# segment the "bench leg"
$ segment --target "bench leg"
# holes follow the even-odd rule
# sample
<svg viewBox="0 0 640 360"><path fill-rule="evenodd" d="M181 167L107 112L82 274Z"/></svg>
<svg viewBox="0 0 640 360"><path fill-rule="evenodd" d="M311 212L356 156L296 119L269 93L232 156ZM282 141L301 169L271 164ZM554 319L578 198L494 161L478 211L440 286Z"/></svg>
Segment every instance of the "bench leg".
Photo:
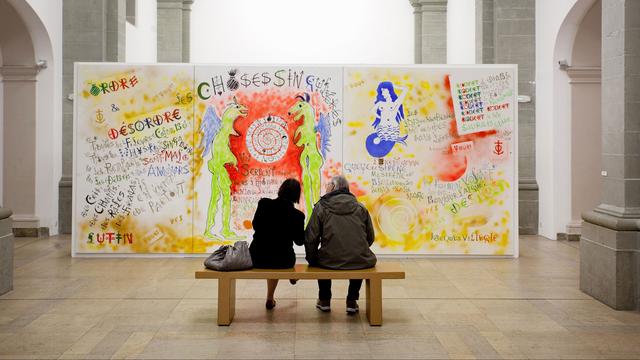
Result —
<svg viewBox="0 0 640 360"><path fill-rule="evenodd" d="M235 314L236 280L228 278L219 279L218 290L218 326L227 326L231 324Z"/></svg>
<svg viewBox="0 0 640 360"><path fill-rule="evenodd" d="M382 279L366 279L366 314L368 319L371 326L382 326Z"/></svg>

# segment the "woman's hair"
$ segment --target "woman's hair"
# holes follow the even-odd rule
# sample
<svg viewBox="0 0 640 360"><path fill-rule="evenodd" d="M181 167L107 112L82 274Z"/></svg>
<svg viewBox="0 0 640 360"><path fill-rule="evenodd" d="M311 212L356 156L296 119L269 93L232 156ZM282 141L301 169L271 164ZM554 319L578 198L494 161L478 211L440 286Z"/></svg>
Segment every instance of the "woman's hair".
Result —
<svg viewBox="0 0 640 360"><path fill-rule="evenodd" d="M301 186L298 180L291 178L287 178L281 185L278 191L278 198L285 199L294 203L299 203L300 196L301 192Z"/></svg>
<svg viewBox="0 0 640 360"><path fill-rule="evenodd" d="M393 83L389 81L380 82L377 88L377 94L375 104L387 101L382 94L383 88L388 90L392 101L396 101L398 97L394 89ZM398 109L398 111L395 118L398 123L404 119L403 105L401 104ZM380 122L380 112L379 108L376 112L377 116L373 124L373 128L377 127Z"/></svg>

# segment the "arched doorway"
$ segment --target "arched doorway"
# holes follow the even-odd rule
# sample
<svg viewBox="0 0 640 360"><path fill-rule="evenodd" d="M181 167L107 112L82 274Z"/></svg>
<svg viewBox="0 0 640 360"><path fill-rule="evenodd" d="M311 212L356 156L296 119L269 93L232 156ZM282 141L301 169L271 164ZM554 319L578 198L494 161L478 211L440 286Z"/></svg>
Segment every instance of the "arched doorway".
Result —
<svg viewBox="0 0 640 360"><path fill-rule="evenodd" d="M600 52L600 0L583 0L575 2L565 16L557 33L553 53L553 103L551 128L553 151L550 155L552 164L552 186L553 190L552 209L554 234L559 239L579 239L581 224L581 213L593 209L598 203L600 188L600 174L601 158L600 145L601 139L599 74Z"/></svg>
<svg viewBox="0 0 640 360"><path fill-rule="evenodd" d="M2 56L0 64L0 73L2 84L2 199L2 206L13 210L13 225L15 234L19 236L36 236L47 234L50 228L55 229L54 201L57 197L57 187L54 180L55 158L60 156L53 146L56 140L53 120L56 116L56 98L53 51L49 35L37 14L27 0L0 1L0 52Z"/></svg>
<svg viewBox="0 0 640 360"><path fill-rule="evenodd" d="M598 0L590 9L581 22L573 45L571 66L567 70L571 92L571 219L567 227L568 237L578 240L581 232L581 214L594 208L601 203L602 193L602 179L601 175L602 163L601 80L601 31L602 13L601 0Z"/></svg>

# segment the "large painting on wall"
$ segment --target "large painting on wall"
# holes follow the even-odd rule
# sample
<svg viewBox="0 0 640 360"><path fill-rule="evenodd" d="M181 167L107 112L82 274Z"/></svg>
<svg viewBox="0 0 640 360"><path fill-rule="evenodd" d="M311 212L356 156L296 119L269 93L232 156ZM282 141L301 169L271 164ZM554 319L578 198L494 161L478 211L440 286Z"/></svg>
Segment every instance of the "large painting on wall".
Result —
<svg viewBox="0 0 640 360"><path fill-rule="evenodd" d="M260 197L275 197L280 184L287 178L297 178L302 184L301 210L309 215L321 195L323 185L332 175L341 173L342 141L342 72L340 68L331 67L271 66L267 67L245 66L196 66L196 125L197 133L194 170L195 181L194 236L198 241L197 251L209 251L216 245L233 240L251 240L253 215Z"/></svg>
<svg viewBox="0 0 640 360"><path fill-rule="evenodd" d="M192 223L193 192L189 185L192 181L194 127L193 129L193 65L140 66L119 64L93 64L76 66L76 85L74 103L74 210L73 233L75 253L193 253Z"/></svg>
<svg viewBox="0 0 640 360"><path fill-rule="evenodd" d="M282 180L292 177L300 181L304 190L298 208L308 215L324 191L324 185L333 175L346 174L353 192L370 211L376 231L375 251L380 254L517 256L516 121L515 66L481 66L465 67L431 66L391 67L182 65L163 64L147 65L78 63L76 67L74 113L74 205L73 254L78 255L148 254L207 254L221 244L252 239L252 217L260 197L275 197Z"/></svg>
<svg viewBox="0 0 640 360"><path fill-rule="evenodd" d="M447 68L435 67L346 67L344 84L344 140L343 169L357 198L365 204L371 213L376 232L375 252L399 254L516 255L515 196L515 147L513 135L515 128L514 68Z"/></svg>

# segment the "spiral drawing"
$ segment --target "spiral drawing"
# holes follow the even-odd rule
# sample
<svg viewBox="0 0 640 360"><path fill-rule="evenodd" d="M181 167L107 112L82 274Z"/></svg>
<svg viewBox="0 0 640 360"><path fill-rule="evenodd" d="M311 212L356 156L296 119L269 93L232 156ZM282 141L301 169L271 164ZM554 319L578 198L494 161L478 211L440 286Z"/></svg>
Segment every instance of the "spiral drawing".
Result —
<svg viewBox="0 0 640 360"><path fill-rule="evenodd" d="M398 197L388 197L378 208L375 217L379 226L381 231L388 237L394 239L401 239L402 237L411 233L416 225L418 220L418 212L413 204L409 200Z"/></svg>
<svg viewBox="0 0 640 360"><path fill-rule="evenodd" d="M289 143L288 128L286 121L276 116L271 115L261 118L255 121L249 126L246 137L246 145L249 152L255 159L263 163L273 163L281 159L285 154L288 148Z"/></svg>

